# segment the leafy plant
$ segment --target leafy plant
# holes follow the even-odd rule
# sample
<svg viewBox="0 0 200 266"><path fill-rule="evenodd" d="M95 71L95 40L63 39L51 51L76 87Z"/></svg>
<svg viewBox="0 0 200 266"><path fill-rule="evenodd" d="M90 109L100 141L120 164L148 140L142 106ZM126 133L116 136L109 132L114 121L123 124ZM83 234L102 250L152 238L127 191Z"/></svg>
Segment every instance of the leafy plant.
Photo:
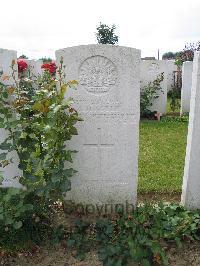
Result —
<svg viewBox="0 0 200 266"><path fill-rule="evenodd" d="M86 221L80 220L82 219L79 219L75 220L75 225L69 236L67 240L67 246L70 248L76 248L77 253L76 254L77 258L81 260L85 259L85 254L90 251L90 250L92 246L91 238L89 233L90 231L90 223Z"/></svg>
<svg viewBox="0 0 200 266"><path fill-rule="evenodd" d="M145 266L148 265L168 265L168 260L165 251L170 244L175 243L179 249L184 241L200 240L200 212L196 211L188 211L178 204L165 204L161 203L156 205L144 204L136 208L134 212L120 217L116 219L103 218L96 222L95 231L81 230L89 227L79 221L80 229L77 236L77 229L73 232L71 232L70 241L73 241L73 248L76 247L79 255L79 248L84 246L85 240L89 239L98 250L99 258L102 262L104 266L113 266L117 265L121 266L126 265L131 262L136 262ZM83 248L81 248L81 258L83 255Z"/></svg>
<svg viewBox="0 0 200 266"><path fill-rule="evenodd" d="M12 235L14 230L25 229L27 219L35 224L35 216L40 222L46 213L47 220L52 207L55 201L64 201L64 194L71 189L69 178L76 172L72 167L72 155L76 152L67 148L67 143L73 136L78 134L75 124L81 120L78 116L77 112L71 105L73 101L71 98L65 98L65 94L68 89L76 86L77 82L73 80L65 83L62 59L57 71L59 80L53 79L49 71L45 71L43 75L36 80L25 78L17 79L15 75L14 60L12 66L14 85L6 85L0 82L0 127L7 132L7 137L0 145L0 163L3 168L12 163L12 159L9 159L11 152L16 151L19 158L19 169L23 172L19 178L18 177L21 188L0 188L0 228L1 234ZM3 75L1 79L9 78Z"/></svg>
<svg viewBox="0 0 200 266"><path fill-rule="evenodd" d="M150 108L153 104L153 100L159 97L159 93L162 92L161 83L163 81L164 77L164 73L160 73L154 81L148 83L146 87L145 85L144 88L142 88L140 95L140 109L141 117L144 117L150 113L151 113Z"/></svg>
<svg viewBox="0 0 200 266"><path fill-rule="evenodd" d="M173 113L178 109L180 108L180 99L181 95L179 94L181 94L179 89L176 87L172 87L170 91L168 93L168 97L170 100L170 106Z"/></svg>
<svg viewBox="0 0 200 266"><path fill-rule="evenodd" d="M162 55L162 59L165 60L171 60L176 58L177 53L175 53L170 51L168 52L167 52Z"/></svg>
<svg viewBox="0 0 200 266"><path fill-rule="evenodd" d="M113 24L110 28L108 25L100 23L100 25L96 27L97 31L96 36L98 44L111 44L113 45L118 43L118 37L115 33L116 26L114 25Z"/></svg>
<svg viewBox="0 0 200 266"><path fill-rule="evenodd" d="M51 63L53 61L52 58L48 57L50 58L44 57L43 57L38 60L42 60L44 64L47 63Z"/></svg>

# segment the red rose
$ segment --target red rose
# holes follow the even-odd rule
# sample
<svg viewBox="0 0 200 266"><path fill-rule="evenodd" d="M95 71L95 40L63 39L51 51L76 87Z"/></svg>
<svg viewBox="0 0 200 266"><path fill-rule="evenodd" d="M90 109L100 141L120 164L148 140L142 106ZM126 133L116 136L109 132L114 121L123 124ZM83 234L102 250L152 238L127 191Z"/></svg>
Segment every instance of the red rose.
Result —
<svg viewBox="0 0 200 266"><path fill-rule="evenodd" d="M49 71L52 75L56 73L56 66L55 62L50 62L52 63L46 63L41 66L41 68Z"/></svg>
<svg viewBox="0 0 200 266"><path fill-rule="evenodd" d="M24 71L28 68L28 64L23 60L19 59L21 60L17 60L18 68L18 70L20 73Z"/></svg>

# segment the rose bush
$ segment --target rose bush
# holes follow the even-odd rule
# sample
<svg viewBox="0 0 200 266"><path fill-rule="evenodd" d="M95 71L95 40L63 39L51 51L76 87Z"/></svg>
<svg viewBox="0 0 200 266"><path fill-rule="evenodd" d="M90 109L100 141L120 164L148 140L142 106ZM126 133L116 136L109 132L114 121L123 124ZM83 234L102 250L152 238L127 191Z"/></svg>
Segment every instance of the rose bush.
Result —
<svg viewBox="0 0 200 266"><path fill-rule="evenodd" d="M21 73L26 70L28 69L28 65L24 60L20 59L17 60L18 68L18 72Z"/></svg>
<svg viewBox="0 0 200 266"><path fill-rule="evenodd" d="M19 168L22 172L21 176L17 177L21 186L20 188L0 188L0 247L7 244L12 245L19 245L20 241L24 243L28 241L35 241L45 234L42 230L48 226L52 208L56 202L60 202L61 206L64 199L65 193L71 188L69 179L76 172L72 167L72 157L75 151L67 148L67 143L77 132L75 125L80 119L75 109L71 106L73 102L71 98L66 98L65 93L68 89L73 88L77 83L75 80L66 82L63 77L63 64L62 59L57 72L58 79L53 79L49 71L45 71L43 75L36 80L22 77L18 80L15 74L14 61L12 65L13 76L15 83L13 86L0 83L0 128L5 129L7 133L7 137L0 145L0 162L2 170L13 162L11 154L15 150L19 158Z"/></svg>
<svg viewBox="0 0 200 266"><path fill-rule="evenodd" d="M51 62L47 63L44 63L41 67L41 68L50 72L50 74L54 75L56 72L56 66L55 62Z"/></svg>

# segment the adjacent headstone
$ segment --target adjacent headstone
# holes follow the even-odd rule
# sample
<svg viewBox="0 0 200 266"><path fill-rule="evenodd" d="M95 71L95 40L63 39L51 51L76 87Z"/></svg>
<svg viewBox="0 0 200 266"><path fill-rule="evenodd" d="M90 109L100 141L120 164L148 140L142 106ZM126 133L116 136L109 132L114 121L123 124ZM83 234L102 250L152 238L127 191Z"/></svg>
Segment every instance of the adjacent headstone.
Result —
<svg viewBox="0 0 200 266"><path fill-rule="evenodd" d="M37 78L39 76L43 74L43 69L41 68L43 64L43 61L41 60L33 60L25 59L25 60L28 65L28 70L26 71L28 76L32 77L30 78L35 78L33 77Z"/></svg>
<svg viewBox="0 0 200 266"><path fill-rule="evenodd" d="M65 68L66 80L77 80L79 84L77 90L67 94L75 99L75 107L84 121L79 123L78 130L78 136L75 136L71 142L71 148L78 151L73 164L74 168L78 170L78 174L72 178L72 190L66 194L67 199L84 204L114 204L118 203L125 204L126 201L135 205L137 196L138 148L139 138L138 140L139 118L139 98L140 84L139 80L140 70L140 51L132 48L107 45L83 45L64 49L56 51L57 64L63 56Z"/></svg>
<svg viewBox="0 0 200 266"><path fill-rule="evenodd" d="M185 161L185 165L183 182L182 193L182 202L187 208L194 209L200 209L200 53L195 53L193 65L192 84L190 110L189 125L187 141L187 145Z"/></svg>
<svg viewBox="0 0 200 266"><path fill-rule="evenodd" d="M167 101L167 93L171 88L173 84L173 73L176 69L176 67L173 60L142 60L141 63L140 73L141 85L141 91L146 86L147 86L149 82L153 82L162 72L164 75L164 79L161 83L161 87L162 89L163 90L158 93L159 97L153 100L153 104L150 108L151 111L156 111L161 113L164 114L166 113Z"/></svg>
<svg viewBox="0 0 200 266"><path fill-rule="evenodd" d="M13 85L13 83L15 87L15 82L12 77L12 72L13 74L11 67L12 63L15 70L15 77L17 80L17 52L12 50L0 49L0 69L3 73L4 77L8 75L9 78L5 80L1 80L1 82L6 83L6 85ZM2 185L6 187L11 186L15 187L19 186L19 184L17 178L20 174L21 173L18 167L19 160L18 159L17 153L13 151L9 153L6 159L8 160L12 159L12 163L8 164L5 168L0 167L0 172L4 179ZM6 139L8 135L7 131L1 128L0 129L0 143L1 143Z"/></svg>
<svg viewBox="0 0 200 266"><path fill-rule="evenodd" d="M165 62L164 65L164 69L165 67L164 73L166 74L167 78L167 92L170 91L175 84L175 72L179 71L178 70L178 68L176 64L175 65L175 60L161 60Z"/></svg>
<svg viewBox="0 0 200 266"><path fill-rule="evenodd" d="M182 82L181 99L181 114L185 113L190 111L190 104L191 94L192 78L193 62L189 61L183 63L182 72Z"/></svg>
<svg viewBox="0 0 200 266"><path fill-rule="evenodd" d="M14 69L16 72L15 71L14 75L17 80L17 52L12 50L2 49L0 49L0 72L4 74L6 76L8 76L8 79L0 80L3 83L7 85L12 84L14 84L14 81L12 77L13 72L11 67L13 62L14 64Z"/></svg>

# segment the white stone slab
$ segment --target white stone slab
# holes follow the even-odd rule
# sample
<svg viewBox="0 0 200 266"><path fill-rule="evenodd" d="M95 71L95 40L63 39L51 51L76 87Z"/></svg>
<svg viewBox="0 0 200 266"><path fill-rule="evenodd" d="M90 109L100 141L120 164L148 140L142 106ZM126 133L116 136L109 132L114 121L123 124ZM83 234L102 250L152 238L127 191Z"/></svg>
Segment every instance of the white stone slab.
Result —
<svg viewBox="0 0 200 266"><path fill-rule="evenodd" d="M17 72L18 67L17 66L17 52L12 50L2 49L0 49L0 72L2 72L5 74L3 75L9 76L9 79L4 81L0 80L2 82L7 85L12 84L14 84L14 81L12 77L12 71L11 67L12 63L12 60L15 60L15 63L14 68ZM17 73L16 71L15 74L15 78L17 78Z"/></svg>
<svg viewBox="0 0 200 266"><path fill-rule="evenodd" d="M75 107L84 121L79 123L78 128L79 135L74 137L71 143L71 148L79 151L76 156L74 162L74 168L78 170L78 174L72 178L72 190L67 193L67 198L79 203L88 204L101 204L120 203L124 204L127 201L135 205L137 197L138 152L139 116L139 90L140 84L139 80L140 68L140 51L132 48L107 45L83 45L64 49L56 51L57 64L63 56L66 73L66 80L78 80L79 84L77 90L67 95L73 97L75 101Z"/></svg>
<svg viewBox="0 0 200 266"><path fill-rule="evenodd" d="M1 176L2 174L4 179L3 184L3 186L7 187L8 186L13 186L15 187L20 186L16 177L20 175L22 173L21 172L18 168L18 166L19 160L16 152L10 152L8 155L7 159L11 159L12 158L13 163L11 163L7 166L3 168L1 166L0 168ZM12 50L0 49L0 67L1 71L3 71L4 75L6 75L10 76L9 80L5 81L0 81L8 85L15 84L13 79L11 78L12 74L11 63L12 65L12 60L15 60L15 64L14 66L15 70L17 70L17 52ZM1 143L6 139L8 135L7 131L1 128L0 129L0 143ZM17 78L17 71L14 76ZM4 152L6 151L2 151L0 152Z"/></svg>
<svg viewBox="0 0 200 266"><path fill-rule="evenodd" d="M175 64L175 60L161 60L165 62L164 64L164 68L165 68L164 72L167 76L167 91L171 90L174 85L174 71L175 73L178 69L176 65Z"/></svg>
<svg viewBox="0 0 200 266"><path fill-rule="evenodd" d="M43 61L41 60L33 60L25 59L25 60L28 65L28 70L26 70L30 72L26 74L28 74L29 75L30 73L30 77L33 78L35 77L36 78L41 75L43 74L43 69L40 67L43 65Z"/></svg>
<svg viewBox="0 0 200 266"><path fill-rule="evenodd" d="M187 145L185 161L185 165L183 182L182 193L182 202L187 208L194 209L200 209L200 53L195 53L193 65L192 84L190 110L189 125L187 141Z"/></svg>
<svg viewBox="0 0 200 266"><path fill-rule="evenodd" d="M182 72L182 81L181 98L181 114L185 113L190 111L190 104L191 94L192 78L193 62L189 61L187 61L183 63Z"/></svg>
<svg viewBox="0 0 200 266"><path fill-rule="evenodd" d="M141 85L141 89L143 89L148 83L153 81L157 78L159 74L164 73L164 79L161 83L162 93L160 90L159 94L158 92L159 98L153 100L153 104L150 108L151 111L157 111L164 114L166 113L167 101L167 92L169 91L173 84L173 71L177 70L176 69L176 65L175 67L174 61L160 60L142 60L141 63L140 73Z"/></svg>

